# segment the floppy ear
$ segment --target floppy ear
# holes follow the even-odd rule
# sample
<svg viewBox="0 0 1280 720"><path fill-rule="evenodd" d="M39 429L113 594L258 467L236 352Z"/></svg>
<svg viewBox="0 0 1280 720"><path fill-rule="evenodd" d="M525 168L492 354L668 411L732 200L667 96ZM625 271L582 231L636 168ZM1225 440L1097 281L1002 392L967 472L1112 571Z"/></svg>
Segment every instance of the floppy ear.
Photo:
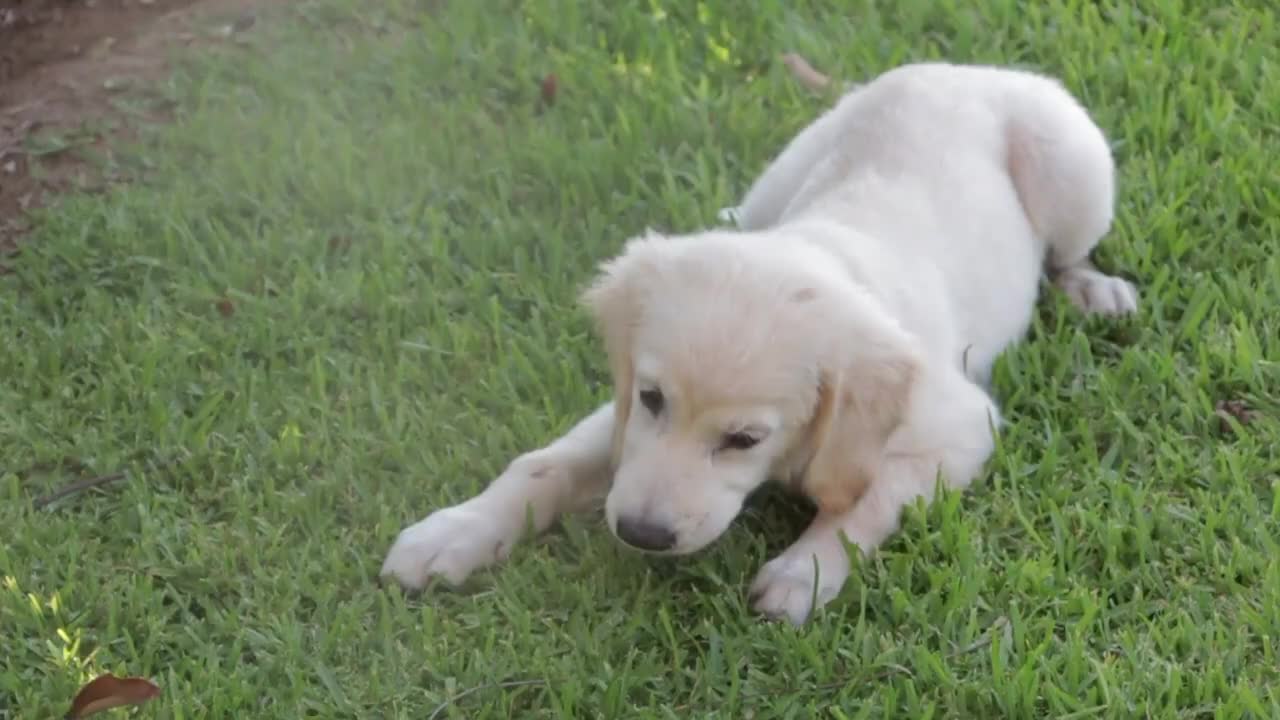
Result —
<svg viewBox="0 0 1280 720"><path fill-rule="evenodd" d="M841 513L852 507L875 478L890 436L904 419L913 386L920 372L921 360L913 339L873 302L855 302L842 307L826 330L843 339L834 343L819 372L818 400L808 433L812 454L801 487L822 512Z"/></svg>
<svg viewBox="0 0 1280 720"><path fill-rule="evenodd" d="M613 431L611 455L613 466L617 467L620 461L627 420L630 415L633 393L632 345L634 330L642 303L636 280L647 260L646 249L654 235L650 235L629 241L622 255L602 265L600 273L591 286L582 293L581 301L593 317L598 332L603 339L614 383L614 401L615 423Z"/></svg>

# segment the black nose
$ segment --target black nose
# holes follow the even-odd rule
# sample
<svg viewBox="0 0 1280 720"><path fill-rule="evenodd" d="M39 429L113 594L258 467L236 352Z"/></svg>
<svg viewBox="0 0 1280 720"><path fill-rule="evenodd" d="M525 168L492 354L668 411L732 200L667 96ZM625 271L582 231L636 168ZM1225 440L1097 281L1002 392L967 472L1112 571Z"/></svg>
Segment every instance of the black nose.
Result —
<svg viewBox="0 0 1280 720"><path fill-rule="evenodd" d="M639 549L656 552L668 550L675 545L676 538L674 533L668 528L641 520L624 516L617 519L616 534L624 543Z"/></svg>

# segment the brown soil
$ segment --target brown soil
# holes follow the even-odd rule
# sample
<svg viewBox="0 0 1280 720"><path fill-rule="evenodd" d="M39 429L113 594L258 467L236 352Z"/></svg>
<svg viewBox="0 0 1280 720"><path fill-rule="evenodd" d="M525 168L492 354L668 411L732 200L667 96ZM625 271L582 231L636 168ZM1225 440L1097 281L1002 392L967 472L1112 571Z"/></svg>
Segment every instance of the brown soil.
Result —
<svg viewBox="0 0 1280 720"><path fill-rule="evenodd" d="M0 275L5 272L4 258L17 252L18 238L29 229L27 211L48 204L54 194L68 189L95 190L114 180L97 171L102 166L87 161L93 153L110 156L110 143L128 132L131 120L120 112L117 101L166 73L173 49L199 41L220 42L251 27L254 7L271 0L0 0Z"/></svg>

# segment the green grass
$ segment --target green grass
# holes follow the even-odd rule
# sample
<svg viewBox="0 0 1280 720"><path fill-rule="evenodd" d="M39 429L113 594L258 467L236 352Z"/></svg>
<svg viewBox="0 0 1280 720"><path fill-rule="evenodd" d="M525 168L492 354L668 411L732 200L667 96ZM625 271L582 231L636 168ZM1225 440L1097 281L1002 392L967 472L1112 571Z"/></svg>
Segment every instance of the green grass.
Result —
<svg viewBox="0 0 1280 720"><path fill-rule="evenodd" d="M1280 170L1280 28L1272 2L995 2L763 3L412 2L313 0L256 25L248 49L193 59L162 90L179 108L173 125L150 133L129 164L140 181L108 196L71 198L46 215L0 292L0 717L58 717L81 682L102 671L155 677L165 694L135 715L171 718L426 717L447 699L446 717L1280 718ZM594 516L574 519L460 592L407 598L372 581L400 527L478 490L519 452L548 442L610 393L602 352L574 298L596 265L647 226L682 232L712 224L782 144L828 102L797 87L774 58L790 49L850 81L917 59L1011 63L1051 71L1084 99L1114 141L1121 174L1119 218L1099 261L1140 284L1144 307L1134 322L1082 321L1058 294L1046 297L1030 340L1001 361L995 384L1009 422L998 454L972 492L909 513L903 532L855 572L843 595L803 629L761 622L748 610L744 591L757 568L804 524L803 510L791 502L758 503L707 553L660 563L621 550ZM126 480L36 509L32 500L76 478L125 470ZM1224 429L1213 409L1219 400L1242 400L1258 414ZM541 107L538 82L553 71L560 82L555 105Z"/></svg>

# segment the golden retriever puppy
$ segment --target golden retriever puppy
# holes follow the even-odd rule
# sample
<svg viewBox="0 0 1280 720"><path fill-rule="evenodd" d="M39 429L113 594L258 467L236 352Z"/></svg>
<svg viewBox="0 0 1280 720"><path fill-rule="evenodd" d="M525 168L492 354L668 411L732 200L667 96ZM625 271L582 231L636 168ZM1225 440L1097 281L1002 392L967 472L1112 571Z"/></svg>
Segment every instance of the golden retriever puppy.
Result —
<svg viewBox="0 0 1280 720"><path fill-rule="evenodd" d="M896 531L904 504L931 496L939 477L951 488L965 488L982 470L993 449L999 413L984 388L997 355L1022 337L1031 319L1044 269L1084 312L1133 313L1138 299L1133 285L1092 268L1087 256L1113 222L1113 162L1104 135L1077 101L1052 78L1007 69L930 63L899 67L852 91L797 136L771 164L733 213L740 227L673 237L650 234L630 241L583 296L602 334L616 386L613 399L552 444L520 456L480 494L403 530L386 558L382 574L417 589L436 576L456 585L477 569L504 559L529 527L540 532L566 511L590 506L603 495L609 528L625 544L651 553L686 554L706 547L729 527L749 493L772 477L809 497L818 508L813 522L789 548L763 566L750 590L756 611L799 624L838 594L850 571L845 541L868 554Z"/></svg>

